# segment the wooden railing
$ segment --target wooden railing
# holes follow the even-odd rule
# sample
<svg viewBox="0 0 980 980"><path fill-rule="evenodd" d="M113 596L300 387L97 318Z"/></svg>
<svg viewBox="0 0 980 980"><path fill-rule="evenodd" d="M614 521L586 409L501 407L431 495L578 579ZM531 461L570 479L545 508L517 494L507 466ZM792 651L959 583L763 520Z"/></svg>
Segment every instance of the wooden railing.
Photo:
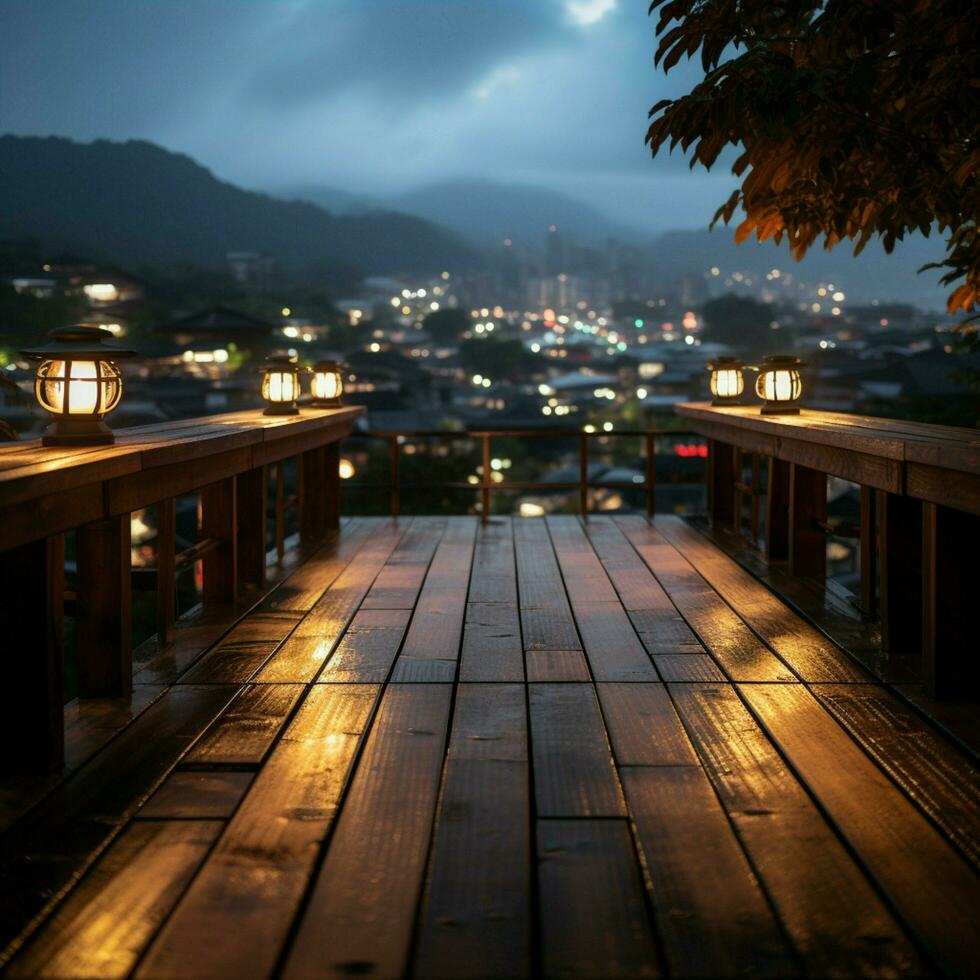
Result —
<svg viewBox="0 0 980 980"><path fill-rule="evenodd" d="M976 693L978 643L974 631L973 603L977 602L977 562L980 557L980 431L803 409L799 415L763 416L756 407L721 408L702 403L677 405L678 413L709 440L708 497L712 524L743 531L744 499L750 501L750 535L759 541L760 511L764 500L762 547L770 562L786 561L791 574L818 578L825 575L827 533L859 541L862 608L867 616L879 615L883 650L892 653L921 653L921 674L926 690L940 698ZM827 521L827 476L835 476L860 485L860 520L858 526L835 525ZM768 472L764 487L759 476L764 461ZM746 456L752 475L745 481Z"/></svg>
<svg viewBox="0 0 980 980"><path fill-rule="evenodd" d="M491 512L491 495L496 492L577 490L579 512L586 517L590 512L589 489L616 489L642 492L647 515L654 515L656 500L656 438L694 435L691 429L593 430L545 427L536 429L370 431L359 433L357 437L384 440L388 445L390 478L386 481L358 482L358 489L386 491L389 498L389 514L397 517L401 511L401 495L403 490L449 489L479 492L481 519L485 524ZM492 443L494 439L528 439L573 440L577 445L578 477L572 481L516 481L503 478L497 483L492 478ZM404 481L401 477L401 446L407 442L428 439L478 441L480 445L481 475L478 483L456 481ZM644 475L641 482L623 481L589 480L590 442L625 438L643 440Z"/></svg>
<svg viewBox="0 0 980 980"><path fill-rule="evenodd" d="M201 561L204 604L234 603L242 586L262 587L266 574L269 467L275 470L275 547L282 556L285 509L298 504L300 537L314 541L339 522L339 444L363 408L334 409L305 408L300 416L271 417L252 411L118 430L116 443L108 447L66 449L42 446L36 441L0 447L0 639L5 655L5 701L0 717L0 767L32 769L60 766L63 760L63 627L65 596L65 532L75 531L76 579L74 587L75 633L79 697L118 697L129 693L132 680L131 627L131 513L152 506L157 515L157 626L159 642L166 643L174 627L176 611L175 582L179 568ZM179 554L176 547L176 497L199 492L200 517L197 542ZM299 489L294 498L286 495L282 463L293 456L299 459Z"/></svg>

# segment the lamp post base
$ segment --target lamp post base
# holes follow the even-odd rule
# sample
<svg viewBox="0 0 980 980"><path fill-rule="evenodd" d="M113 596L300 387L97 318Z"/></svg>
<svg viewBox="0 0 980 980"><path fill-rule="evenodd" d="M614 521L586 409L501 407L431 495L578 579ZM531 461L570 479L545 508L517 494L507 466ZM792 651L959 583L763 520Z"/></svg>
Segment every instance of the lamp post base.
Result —
<svg viewBox="0 0 980 980"><path fill-rule="evenodd" d="M114 434L101 419L87 418L68 418L58 418L45 432L41 440L43 446L91 446L110 445L115 443Z"/></svg>
<svg viewBox="0 0 980 980"><path fill-rule="evenodd" d="M267 416L290 416L299 414L299 408L294 405L270 405L264 409L263 414Z"/></svg>
<svg viewBox="0 0 980 980"><path fill-rule="evenodd" d="M343 406L340 398L334 398L332 399L313 399L311 403L312 407L323 408L338 408Z"/></svg>
<svg viewBox="0 0 980 980"><path fill-rule="evenodd" d="M772 406L764 405L761 409L761 414L766 415L786 415L799 414L801 409L797 406L787 406L785 407L777 405Z"/></svg>
<svg viewBox="0 0 980 980"><path fill-rule="evenodd" d="M714 407L741 407L742 403L741 397L736 397L734 398L714 398L710 404Z"/></svg>

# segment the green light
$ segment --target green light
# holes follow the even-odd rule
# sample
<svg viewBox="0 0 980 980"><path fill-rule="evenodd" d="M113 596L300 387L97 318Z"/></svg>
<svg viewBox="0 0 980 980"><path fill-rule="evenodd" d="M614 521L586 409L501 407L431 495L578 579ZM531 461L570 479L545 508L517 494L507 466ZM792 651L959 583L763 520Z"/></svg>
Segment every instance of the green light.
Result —
<svg viewBox="0 0 980 980"><path fill-rule="evenodd" d="M634 319L634 327L638 329L642 328L644 325L644 321L641 319Z"/></svg>

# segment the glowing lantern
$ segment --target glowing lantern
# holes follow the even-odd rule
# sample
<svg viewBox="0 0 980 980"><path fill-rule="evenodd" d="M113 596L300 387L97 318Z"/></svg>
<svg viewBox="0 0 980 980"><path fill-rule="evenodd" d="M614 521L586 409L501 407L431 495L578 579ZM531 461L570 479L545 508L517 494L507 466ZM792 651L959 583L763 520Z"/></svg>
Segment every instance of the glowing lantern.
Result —
<svg viewBox="0 0 980 980"><path fill-rule="evenodd" d="M116 347L106 342L113 335L99 328L75 326L51 331L49 344L21 352L26 356L42 359L35 378L35 395L40 405L54 417L54 421L42 438L42 445L88 446L112 444L115 437L104 421L104 417L120 404L123 378L114 360L136 355L135 351Z"/></svg>
<svg viewBox="0 0 980 980"><path fill-rule="evenodd" d="M710 390L713 397L712 404L716 406L732 405L737 404L744 390L744 379L743 370L744 366L741 361L734 357L720 357L705 366L711 372L710 383Z"/></svg>
<svg viewBox="0 0 980 980"><path fill-rule="evenodd" d="M342 367L336 362L331 360L324 360L316 363L313 368L313 377L311 387L314 405L321 407L341 407L344 388Z"/></svg>
<svg viewBox="0 0 980 980"><path fill-rule="evenodd" d="M267 357L261 391L262 397L268 404L264 411L264 415L294 415L300 413L296 403L299 393L299 370L296 361L287 354L275 354Z"/></svg>
<svg viewBox="0 0 980 980"><path fill-rule="evenodd" d="M792 356L768 356L759 370L759 374L756 384L756 392L765 402L761 410L762 414L799 414L798 401L802 393L802 380L800 369L805 365L799 358Z"/></svg>

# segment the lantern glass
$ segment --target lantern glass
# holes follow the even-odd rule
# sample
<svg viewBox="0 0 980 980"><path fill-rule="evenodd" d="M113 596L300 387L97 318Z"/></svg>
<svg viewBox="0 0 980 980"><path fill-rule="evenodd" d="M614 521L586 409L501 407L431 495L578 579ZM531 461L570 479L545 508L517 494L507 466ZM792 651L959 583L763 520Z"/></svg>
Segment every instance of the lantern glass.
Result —
<svg viewBox="0 0 980 980"><path fill-rule="evenodd" d="M266 372L262 386L262 396L264 400L278 404L294 402L298 395L298 379L295 370L271 370Z"/></svg>
<svg viewBox="0 0 980 980"><path fill-rule="evenodd" d="M100 417L112 411L121 402L122 384L120 371L112 361L102 360L70 360L50 359L42 361L36 374L35 391L39 404L47 411L55 415L89 416Z"/></svg>
<svg viewBox="0 0 980 980"><path fill-rule="evenodd" d="M315 363L313 367L313 376L311 384L311 393L315 404L324 407L339 407L344 389L343 373L340 365L334 361L326 360Z"/></svg>
<svg viewBox="0 0 980 980"><path fill-rule="evenodd" d="M712 372L710 384L711 394L717 398L725 399L738 398L744 391L744 381L741 369L717 369Z"/></svg>
<svg viewBox="0 0 980 980"><path fill-rule="evenodd" d="M761 411L766 414L781 413L794 413L799 411L796 403L802 395L802 377L799 369L802 365L798 358L786 357L767 358L761 369L756 382L756 394L766 402Z"/></svg>

